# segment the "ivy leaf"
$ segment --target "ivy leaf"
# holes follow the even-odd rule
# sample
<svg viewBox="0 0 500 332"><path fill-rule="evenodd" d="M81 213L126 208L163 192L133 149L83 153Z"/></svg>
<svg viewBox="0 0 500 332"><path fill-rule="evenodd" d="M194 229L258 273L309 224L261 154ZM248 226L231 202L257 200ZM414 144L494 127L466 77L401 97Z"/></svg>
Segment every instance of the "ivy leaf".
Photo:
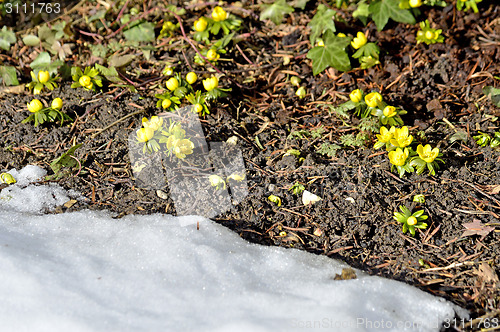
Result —
<svg viewBox="0 0 500 332"><path fill-rule="evenodd" d="M353 58L361 58L359 57L364 56L366 57L371 56L374 58L378 59L380 51L378 46L374 43L367 43L360 48L353 54Z"/></svg>
<svg viewBox="0 0 500 332"><path fill-rule="evenodd" d="M271 4L262 4L261 9L260 20L263 21L269 19L277 25L281 23L283 19L285 14L289 14L294 12L294 8L287 4L285 0L278 0Z"/></svg>
<svg viewBox="0 0 500 332"><path fill-rule="evenodd" d="M291 3L291 5L295 8L299 8L303 10L305 9L305 7L309 1L310 0L293 0Z"/></svg>
<svg viewBox="0 0 500 332"><path fill-rule="evenodd" d="M2 81L6 86L19 85L15 68L11 66L0 66L0 81Z"/></svg>
<svg viewBox="0 0 500 332"><path fill-rule="evenodd" d="M416 22L414 17L409 10L399 8L399 0L381 0L373 2L369 5L369 11L377 27L378 31L381 31L385 26L390 18L395 21L402 23L415 24Z"/></svg>
<svg viewBox="0 0 500 332"><path fill-rule="evenodd" d="M494 104L498 107L500 107L500 89L495 88L492 86L485 86L483 89L483 93L489 97L493 103Z"/></svg>
<svg viewBox="0 0 500 332"><path fill-rule="evenodd" d="M3 26L3 27L0 31L0 48L5 49L3 50L9 51L10 49L10 45L16 42L16 37L14 32L10 30L7 30L7 26Z"/></svg>
<svg viewBox="0 0 500 332"><path fill-rule="evenodd" d="M312 48L307 54L307 58L313 61L312 67L314 76L331 66L341 71L346 71L351 69L349 57L345 49L350 43L351 38L345 37L337 37L331 30L327 30L323 37L325 46L320 46Z"/></svg>
<svg viewBox="0 0 500 332"><path fill-rule="evenodd" d="M353 13L353 17L357 18L365 25L367 24L368 16L370 16L369 5L363 0L358 3L357 8Z"/></svg>
<svg viewBox="0 0 500 332"><path fill-rule="evenodd" d="M319 4L317 8L317 12L316 13L308 25L311 29L310 41L312 45L319 36L328 30L330 30L335 33L336 29L333 18L337 13L333 10L327 8L324 4Z"/></svg>
<svg viewBox="0 0 500 332"><path fill-rule="evenodd" d="M144 22L146 23L139 24L128 30L123 33L126 39L130 41L145 42L151 42L155 41L154 25L153 24L149 22Z"/></svg>

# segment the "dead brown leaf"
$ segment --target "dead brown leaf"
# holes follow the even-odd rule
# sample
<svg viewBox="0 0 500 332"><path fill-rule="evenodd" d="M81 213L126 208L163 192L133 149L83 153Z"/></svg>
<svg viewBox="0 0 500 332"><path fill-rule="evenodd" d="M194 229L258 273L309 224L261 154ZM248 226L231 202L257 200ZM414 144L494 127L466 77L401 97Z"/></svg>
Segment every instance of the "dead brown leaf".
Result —
<svg viewBox="0 0 500 332"><path fill-rule="evenodd" d="M485 282L483 283L491 283L495 285L498 285L499 281L499 279L495 271L491 266L484 262L480 264L478 270L474 269L475 272L478 276L480 278Z"/></svg>
<svg viewBox="0 0 500 332"><path fill-rule="evenodd" d="M483 240L489 233L495 229L495 228L481 223L481 221L477 219L473 219L473 223L466 223L462 224L466 229L462 235L460 236L463 237L474 235L482 235L481 240Z"/></svg>

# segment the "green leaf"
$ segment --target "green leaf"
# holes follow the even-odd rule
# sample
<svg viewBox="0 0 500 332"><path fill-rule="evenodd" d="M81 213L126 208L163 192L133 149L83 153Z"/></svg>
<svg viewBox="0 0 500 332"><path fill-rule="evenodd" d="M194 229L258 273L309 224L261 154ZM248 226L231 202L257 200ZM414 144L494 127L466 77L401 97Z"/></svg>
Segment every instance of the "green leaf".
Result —
<svg viewBox="0 0 500 332"><path fill-rule="evenodd" d="M278 0L271 4L261 4L261 8L260 21L264 21L269 18L270 20L277 25L281 23L283 19L285 14L289 14L294 12L294 8L287 4L285 0Z"/></svg>
<svg viewBox="0 0 500 332"><path fill-rule="evenodd" d="M132 54L118 55L115 54L108 58L108 65L112 67L121 68L119 67L124 67L130 64L136 56Z"/></svg>
<svg viewBox="0 0 500 332"><path fill-rule="evenodd" d="M353 13L353 17L357 18L365 25L366 25L368 18L369 14L370 16L369 6L364 0L360 2L359 1L357 8Z"/></svg>
<svg viewBox="0 0 500 332"><path fill-rule="evenodd" d="M320 73L328 67L331 66L341 71L346 71L351 69L349 57L345 49L349 44L351 39L347 37L337 37L331 30L327 30L323 37L325 46L320 46L312 48L307 54L307 58L311 59L313 62L312 66L313 70L313 75L316 75Z"/></svg>
<svg viewBox="0 0 500 332"><path fill-rule="evenodd" d="M410 11L406 9L399 8L399 0L381 0L373 2L369 5L369 11L377 27L378 31L382 30L388 22L389 18L395 21L402 23L415 24L416 22L414 17Z"/></svg>
<svg viewBox="0 0 500 332"><path fill-rule="evenodd" d="M130 41L145 42L153 42L155 39L154 29L154 25L153 24L149 22L145 22L145 23L140 24L128 30L123 33L126 39Z"/></svg>
<svg viewBox="0 0 500 332"><path fill-rule="evenodd" d="M15 68L11 66L0 66L0 79L6 86L19 85Z"/></svg>
<svg viewBox="0 0 500 332"><path fill-rule="evenodd" d="M494 104L498 107L500 107L500 89L496 88L495 88L492 86L485 86L483 89L483 93L489 97L493 103Z"/></svg>
<svg viewBox="0 0 500 332"><path fill-rule="evenodd" d="M309 0L293 0L291 3L291 5L295 8L301 8L299 9L304 10L306 5Z"/></svg>
<svg viewBox="0 0 500 332"><path fill-rule="evenodd" d="M78 144L73 146L59 157L54 160L50 165L51 168L56 175L58 174L62 166L63 167L74 167L77 165L77 161L72 157L74 153L75 150L82 146L82 144Z"/></svg>
<svg viewBox="0 0 500 332"><path fill-rule="evenodd" d="M358 58L362 56L367 56L365 57L371 56L374 58L378 59L379 57L379 53L380 51L378 46L374 43L367 43L357 50L352 56L354 58Z"/></svg>
<svg viewBox="0 0 500 332"><path fill-rule="evenodd" d="M25 35L22 40L23 40L23 43L28 46L38 46L40 42L40 40L37 36L33 35Z"/></svg>
<svg viewBox="0 0 500 332"><path fill-rule="evenodd" d="M319 4L317 8L317 12L316 13L308 25L311 29L310 41L313 45L317 38L326 31L330 30L335 33L336 30L333 18L337 13L333 10L327 8L324 4Z"/></svg>
<svg viewBox="0 0 500 332"><path fill-rule="evenodd" d="M111 67L107 68L101 65L97 64L95 64L95 68L101 73L102 73L107 80L114 83L118 83L122 81L115 67L109 66Z"/></svg>
<svg viewBox="0 0 500 332"><path fill-rule="evenodd" d="M3 27L0 31L0 48L5 49L3 50L9 51L10 49L10 45L16 42L16 37L14 32L10 30L7 30L7 26L3 26Z"/></svg>
<svg viewBox="0 0 500 332"><path fill-rule="evenodd" d="M47 66L49 63L50 65L51 59L50 54L47 52L41 52L35 60L30 63L30 67L33 69L36 69Z"/></svg>

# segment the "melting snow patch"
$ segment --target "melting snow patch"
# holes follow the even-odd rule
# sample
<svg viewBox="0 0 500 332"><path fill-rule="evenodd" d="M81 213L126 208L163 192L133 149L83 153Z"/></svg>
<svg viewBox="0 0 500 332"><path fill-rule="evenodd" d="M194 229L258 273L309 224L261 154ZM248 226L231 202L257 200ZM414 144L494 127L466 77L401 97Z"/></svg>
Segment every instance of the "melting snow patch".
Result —
<svg viewBox="0 0 500 332"><path fill-rule="evenodd" d="M121 219L112 219L108 213L88 211L50 215L33 215L22 211L15 201L24 199L27 192L12 190L10 204L0 204L0 287L2 331L290 331L319 330L366 331L373 330L396 331L439 331L442 321L454 318L456 307L450 303L402 283L368 275L356 270L357 279L333 280L348 265L334 260L302 251L249 244L227 228L200 217L173 217L159 214L147 216L127 216ZM52 195L55 200L39 204L32 212L64 200L62 191L52 185L37 188L45 192L32 196L32 204L37 205L36 199ZM200 230L195 224L200 221Z"/></svg>

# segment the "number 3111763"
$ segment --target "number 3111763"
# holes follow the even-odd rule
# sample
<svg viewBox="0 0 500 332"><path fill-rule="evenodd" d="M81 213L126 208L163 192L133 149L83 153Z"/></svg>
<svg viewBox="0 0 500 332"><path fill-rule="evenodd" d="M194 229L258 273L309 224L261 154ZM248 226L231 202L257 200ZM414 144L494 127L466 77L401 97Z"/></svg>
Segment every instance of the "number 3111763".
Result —
<svg viewBox="0 0 500 332"><path fill-rule="evenodd" d="M24 4L15 3L15 4L7 3L3 6L8 14L13 13L31 13L35 14L44 12L49 14L54 13L60 13L61 9L60 7L60 3L45 3L41 2L37 4L31 3L33 4L28 4L24 3Z"/></svg>

